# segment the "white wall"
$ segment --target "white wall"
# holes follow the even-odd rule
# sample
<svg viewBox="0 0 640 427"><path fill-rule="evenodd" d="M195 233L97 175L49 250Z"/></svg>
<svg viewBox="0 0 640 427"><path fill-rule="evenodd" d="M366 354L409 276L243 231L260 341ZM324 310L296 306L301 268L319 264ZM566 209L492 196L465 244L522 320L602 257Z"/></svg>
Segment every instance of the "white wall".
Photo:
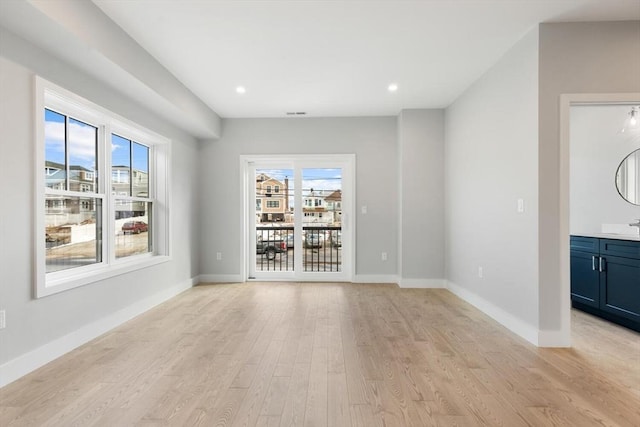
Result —
<svg viewBox="0 0 640 427"><path fill-rule="evenodd" d="M202 274L220 277L237 276L241 274L241 238L240 185L239 156L243 154L356 154L356 242L357 252L355 275L394 279L397 271L397 178L396 117L377 117L372 118L293 118L271 119L223 119L223 137L216 141L204 141L201 146L199 167L202 184L200 207L202 214L200 264ZM388 252L388 262L381 261L381 252ZM368 207L368 213L362 216L360 208L363 204ZM216 252L222 252L222 261L216 261Z"/></svg>
<svg viewBox="0 0 640 427"><path fill-rule="evenodd" d="M432 287L443 286L444 269L444 110L403 110L398 117L398 124L399 218L399 252L398 269L400 286L406 287Z"/></svg>
<svg viewBox="0 0 640 427"><path fill-rule="evenodd" d="M0 308L6 309L7 327L0 331L0 384L10 380L76 345L113 326L113 322L121 321L162 300L191 285L198 272L198 212L194 208L199 188L199 177L197 173L198 144L194 139L146 111L123 96L21 39L2 33L0 44L0 126L2 133L0 140L0 184L2 208L0 212ZM170 213L173 220L172 241L172 261L40 299L32 298L33 273L34 209L34 77L36 73L47 79L143 126L172 139L171 198Z"/></svg>
<svg viewBox="0 0 640 427"><path fill-rule="evenodd" d="M631 205L621 197L616 189L615 178L618 166L627 155L640 148L640 126L635 133L632 129L621 132L631 107L627 105L584 105L571 107L570 130L570 190L570 234L593 233L602 232L602 224L627 224L640 215L640 206Z"/></svg>
<svg viewBox="0 0 640 427"><path fill-rule="evenodd" d="M560 130L559 99L561 94L592 93L623 93L640 92L640 21L626 22L572 23L540 24L539 83L539 231L539 265L545 267L540 269L540 330L559 331L568 330L568 289L561 284L568 281L568 268L561 269L561 258L568 264L568 235L561 235L561 224L570 219L561 217L560 208Z"/></svg>
<svg viewBox="0 0 640 427"><path fill-rule="evenodd" d="M446 110L445 129L446 266L447 276L452 290L530 341L537 342L538 313L538 262L537 206L538 176L537 168L538 31L532 30L506 53L494 66ZM517 201L524 198L525 213L517 213ZM483 268L483 279L478 274L479 266Z"/></svg>

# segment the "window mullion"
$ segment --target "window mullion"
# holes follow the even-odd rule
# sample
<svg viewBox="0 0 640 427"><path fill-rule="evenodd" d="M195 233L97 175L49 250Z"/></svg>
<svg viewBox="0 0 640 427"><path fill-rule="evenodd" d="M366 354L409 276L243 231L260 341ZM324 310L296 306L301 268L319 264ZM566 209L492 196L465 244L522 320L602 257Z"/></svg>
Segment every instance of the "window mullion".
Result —
<svg viewBox="0 0 640 427"><path fill-rule="evenodd" d="M64 190L70 191L70 183L69 179L70 175L69 154L69 116L65 115L64 137L65 155L65 186Z"/></svg>
<svg viewBox="0 0 640 427"><path fill-rule="evenodd" d="M103 130L100 143L100 148L103 152L102 172L101 175L105 197L105 201L103 209L105 216L103 224L103 229L106 234L106 238L103 238L104 244L104 250L109 264L113 264L115 260L115 201L112 193L111 170L112 157L111 142L111 126L107 123L102 128Z"/></svg>

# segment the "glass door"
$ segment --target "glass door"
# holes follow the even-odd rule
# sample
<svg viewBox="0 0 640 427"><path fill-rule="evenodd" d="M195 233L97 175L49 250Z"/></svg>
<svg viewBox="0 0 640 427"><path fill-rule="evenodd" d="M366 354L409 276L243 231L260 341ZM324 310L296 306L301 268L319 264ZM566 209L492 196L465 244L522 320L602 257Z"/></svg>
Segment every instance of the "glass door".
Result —
<svg viewBox="0 0 640 427"><path fill-rule="evenodd" d="M300 272L305 273L339 273L343 270L342 259L342 181L343 171L341 167L301 168L301 219L300 224L302 240L301 265Z"/></svg>
<svg viewBox="0 0 640 427"><path fill-rule="evenodd" d="M262 164L252 168L249 179L255 184L254 193L250 200L255 200L255 211L248 217L252 218L251 247L253 251L250 264L249 278L272 279L292 278L295 266L296 247L294 229L294 196L295 192L293 167L285 164L279 165Z"/></svg>
<svg viewBox="0 0 640 427"><path fill-rule="evenodd" d="M314 156L293 157L264 159L248 162L246 177L247 187L248 229L247 276L248 280L287 280L338 281L351 280L353 259L352 228L344 221L350 214L353 196L352 173L352 157L327 159Z"/></svg>

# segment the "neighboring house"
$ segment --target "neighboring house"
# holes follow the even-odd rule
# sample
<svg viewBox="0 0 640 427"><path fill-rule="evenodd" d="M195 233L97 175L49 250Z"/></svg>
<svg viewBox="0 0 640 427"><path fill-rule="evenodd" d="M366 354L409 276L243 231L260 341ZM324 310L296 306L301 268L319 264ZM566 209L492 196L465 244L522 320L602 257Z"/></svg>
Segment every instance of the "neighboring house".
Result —
<svg viewBox="0 0 640 427"><path fill-rule="evenodd" d="M342 208L341 203L342 199L341 190L336 190L329 195L330 196L325 197L326 210L331 214L333 222L336 225L341 222L342 214Z"/></svg>
<svg viewBox="0 0 640 427"><path fill-rule="evenodd" d="M128 166L121 166L117 165L112 167L111 177L112 194L118 196L144 197L145 198L149 196L149 180L147 172L140 170L134 169ZM142 216L146 215L145 202L125 201L117 201L115 215L115 219L128 218Z"/></svg>
<svg viewBox="0 0 640 427"><path fill-rule="evenodd" d="M78 224L89 221L95 221L96 199L91 197L91 193L95 193L96 185L95 172L79 165L70 165L69 170L69 191L88 193L86 198L54 195L48 195L45 202L46 218L46 227L72 224ZM148 173L125 166L113 166L112 171L112 194L120 196L148 197L148 190L149 186ZM50 161L45 161L45 184L47 188L58 190L65 190L65 165ZM116 206L115 219L142 216L146 215L145 202L122 201ZM132 173L133 181L129 178Z"/></svg>
<svg viewBox="0 0 640 427"><path fill-rule="evenodd" d="M66 224L77 223L93 220L95 208L95 199L90 197L85 198L53 195L48 195L45 202L46 222L46 227ZM95 172L84 167L72 164L69 168L69 191L88 193L94 193L96 184L95 179ZM66 176L65 165L50 161L45 161L45 184L47 188L58 190L65 190Z"/></svg>
<svg viewBox="0 0 640 427"><path fill-rule="evenodd" d="M256 217L259 222L281 222L285 221L285 215L288 211L288 180L286 177L284 183L265 174L258 174L256 177Z"/></svg>
<svg viewBox="0 0 640 427"><path fill-rule="evenodd" d="M303 198L303 223L330 224L333 222L333 214L326 209L325 199L321 191L314 191L314 189L310 189L309 194Z"/></svg>

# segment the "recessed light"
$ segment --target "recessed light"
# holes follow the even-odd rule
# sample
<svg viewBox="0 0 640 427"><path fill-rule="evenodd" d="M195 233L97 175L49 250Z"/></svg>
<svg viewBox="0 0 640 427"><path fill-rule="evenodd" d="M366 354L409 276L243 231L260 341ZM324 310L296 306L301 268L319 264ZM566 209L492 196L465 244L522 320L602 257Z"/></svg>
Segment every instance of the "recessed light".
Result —
<svg viewBox="0 0 640 427"><path fill-rule="evenodd" d="M391 83L390 85L389 83L388 90L390 92L396 92L398 89L398 85L395 83Z"/></svg>
<svg viewBox="0 0 640 427"><path fill-rule="evenodd" d="M243 86L238 86L237 88L236 86L236 91L238 94L242 94L246 93L246 88Z"/></svg>

